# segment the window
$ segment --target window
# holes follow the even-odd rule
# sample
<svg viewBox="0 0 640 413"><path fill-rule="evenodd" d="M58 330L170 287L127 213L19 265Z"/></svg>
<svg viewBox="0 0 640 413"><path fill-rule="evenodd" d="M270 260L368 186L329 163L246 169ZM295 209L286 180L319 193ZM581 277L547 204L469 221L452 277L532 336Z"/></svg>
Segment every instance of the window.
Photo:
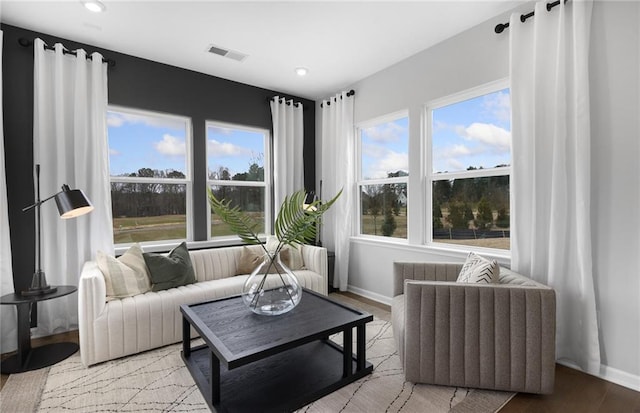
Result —
<svg viewBox="0 0 640 413"><path fill-rule="evenodd" d="M408 145L409 138L408 127L409 123L407 113L393 115L361 125L358 129L360 167L358 184L359 202L359 233L364 235L380 236L407 239L407 215Z"/></svg>
<svg viewBox="0 0 640 413"><path fill-rule="evenodd" d="M270 159L268 149L268 142L269 132L266 130L213 122L206 122L208 184L217 198L230 200L232 206L237 206L246 213L250 214L260 225L257 232L262 233L270 232L270 228L267 223L267 219L270 215ZM236 236L233 232L213 214L211 214L210 237Z"/></svg>
<svg viewBox="0 0 640 413"><path fill-rule="evenodd" d="M509 89L504 89L505 83L477 89L436 102L427 107L428 130L430 134L432 167L428 177L429 197L432 215L432 242L460 245L510 250L510 176L511 156L510 95Z"/></svg>
<svg viewBox="0 0 640 413"><path fill-rule="evenodd" d="M164 240L175 240L190 239L189 228L192 184L190 175L191 165L190 149L191 145L191 124L189 119L184 117L110 106L107 112L108 135L114 243L119 244Z"/></svg>

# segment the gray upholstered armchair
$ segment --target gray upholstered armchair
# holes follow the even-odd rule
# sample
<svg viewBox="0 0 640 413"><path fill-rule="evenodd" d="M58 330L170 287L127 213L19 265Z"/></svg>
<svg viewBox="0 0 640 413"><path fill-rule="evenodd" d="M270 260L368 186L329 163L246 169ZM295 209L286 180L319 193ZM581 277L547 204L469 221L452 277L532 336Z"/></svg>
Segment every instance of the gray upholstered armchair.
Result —
<svg viewBox="0 0 640 413"><path fill-rule="evenodd" d="M413 382L520 392L549 394L553 392L555 372L555 293L553 289L502 267L499 284L467 284L455 282L462 264L446 263L422 263L394 262L394 296L392 304L392 323L395 340L407 380Z"/></svg>

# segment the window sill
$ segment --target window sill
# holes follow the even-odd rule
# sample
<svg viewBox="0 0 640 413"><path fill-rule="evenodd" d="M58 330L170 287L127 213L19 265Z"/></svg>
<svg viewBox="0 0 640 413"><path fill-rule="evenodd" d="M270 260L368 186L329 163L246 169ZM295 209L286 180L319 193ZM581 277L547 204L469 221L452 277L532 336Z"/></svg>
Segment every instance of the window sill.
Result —
<svg viewBox="0 0 640 413"><path fill-rule="evenodd" d="M351 242L363 245L382 246L403 251L413 251L417 253L431 253L458 260L463 261L465 260L469 252L473 251L489 259L495 259L501 266L510 267L511 263L511 252L509 251L477 247L467 247L450 244L436 244L434 243L421 245L413 244L409 244L407 240L391 239L380 239L380 237L371 237L355 236L351 238Z"/></svg>
<svg viewBox="0 0 640 413"><path fill-rule="evenodd" d="M233 246L245 245L238 237L226 237L224 238L200 241L187 241L187 249L192 250ZM163 240L161 241L143 243L139 243L144 252L154 252L158 253L167 252L179 245L184 240ZM129 249L134 243L128 243L126 244L119 244L115 246L115 255L117 256L121 255ZM266 241L266 237L260 237L262 241Z"/></svg>

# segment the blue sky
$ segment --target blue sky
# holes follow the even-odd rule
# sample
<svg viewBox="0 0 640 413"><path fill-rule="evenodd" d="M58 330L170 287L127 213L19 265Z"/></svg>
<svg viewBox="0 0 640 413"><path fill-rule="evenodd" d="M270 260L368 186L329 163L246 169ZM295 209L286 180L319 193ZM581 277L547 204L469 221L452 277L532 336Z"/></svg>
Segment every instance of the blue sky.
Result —
<svg viewBox="0 0 640 413"><path fill-rule="evenodd" d="M492 168L498 165L511 163L510 100L509 89L499 91L439 108L433 110L433 171L437 172L466 170L468 166ZM409 126L407 117L361 129L362 177L366 179L385 178L389 172L395 172L399 170L408 171L408 146Z"/></svg>
<svg viewBox="0 0 640 413"><path fill-rule="evenodd" d="M120 112L108 111L107 118L110 160L110 175L115 176L136 172L141 168L148 168L162 170L173 169L187 174L186 167L186 122L176 118L164 117L154 117Z"/></svg>
<svg viewBox="0 0 640 413"><path fill-rule="evenodd" d="M457 171L466 170L469 166L491 168L501 164L511 165L510 97L508 88L500 91L439 108L433 110L432 124L433 132L433 172Z"/></svg>
<svg viewBox="0 0 640 413"><path fill-rule="evenodd" d="M151 116L121 112L109 111L107 117L110 159L110 174L114 176L136 172L141 168L148 168L162 170L177 170L186 174L186 132L188 124L186 120L165 116ZM207 125L207 161L210 171L217 171L219 167L227 167L233 175L239 172L246 172L253 161L263 167L264 151L264 135L259 132L225 128Z"/></svg>
<svg viewBox="0 0 640 413"><path fill-rule="evenodd" d="M263 133L255 131L236 129L221 127L210 124L207 128L207 164L210 172L217 172L221 166L228 168L232 176L237 173L246 172L251 164L256 163L260 166L264 166L264 149L265 141Z"/></svg>
<svg viewBox="0 0 640 413"><path fill-rule="evenodd" d="M388 122L382 123L372 127L362 129L361 134L362 170L362 179L368 179L387 178L389 172L394 172L401 171L408 172L408 153L409 121L408 116Z"/></svg>

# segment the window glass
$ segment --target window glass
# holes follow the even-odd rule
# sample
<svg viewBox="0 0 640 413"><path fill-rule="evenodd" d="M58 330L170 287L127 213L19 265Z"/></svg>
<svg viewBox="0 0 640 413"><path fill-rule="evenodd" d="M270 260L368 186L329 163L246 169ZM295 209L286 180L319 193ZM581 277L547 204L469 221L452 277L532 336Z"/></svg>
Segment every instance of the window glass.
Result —
<svg viewBox="0 0 640 413"><path fill-rule="evenodd" d="M265 187L228 186L216 185L211 187L216 198L231 201L231 206L238 206L242 211L253 219L258 224L254 231L258 234L265 233ZM215 214L211 213L211 232L212 236L232 236L236 234Z"/></svg>
<svg viewBox="0 0 640 413"><path fill-rule="evenodd" d="M186 185L169 184L111 183L112 192L113 230L115 244L152 241L161 240L186 239Z"/></svg>
<svg viewBox="0 0 640 413"><path fill-rule="evenodd" d="M146 170L146 174L152 174L156 177L182 178L186 175L187 161L187 153L186 136L188 132L186 121L182 119L154 114L129 113L122 111L109 110L107 114L110 172L111 176L128 176L142 170Z"/></svg>
<svg viewBox="0 0 640 413"><path fill-rule="evenodd" d="M433 156L432 169L434 173L461 171L471 168L482 169L511 165L511 158L510 97L508 88L499 91L476 97L433 109L432 114L432 152Z"/></svg>
<svg viewBox="0 0 640 413"><path fill-rule="evenodd" d="M478 96L465 96L455 102L431 108L432 168L431 180L432 218L432 241L437 243L460 244L468 246L510 250L510 188L509 184L511 161L510 90L503 89Z"/></svg>
<svg viewBox="0 0 640 413"><path fill-rule="evenodd" d="M187 201L190 196L189 163L190 121L186 118L125 108L109 108L107 115L114 243L119 244L165 240L179 240L188 239L188 226Z"/></svg>
<svg viewBox="0 0 640 413"><path fill-rule="evenodd" d="M361 224L361 234L401 238L407 238L406 191L407 183L399 183L397 184L384 184L362 185L361 190L361 206L360 210Z"/></svg>
<svg viewBox="0 0 640 413"><path fill-rule="evenodd" d="M361 129L361 175L363 180L385 178L395 176L408 176L408 141L409 137L408 128L408 117L402 117L402 118L368 127Z"/></svg>
<svg viewBox="0 0 640 413"><path fill-rule="evenodd" d="M209 173L209 179L216 180L257 181L264 182L264 172L265 133L261 131L255 131L219 126L215 124L207 124L207 162Z"/></svg>
<svg viewBox="0 0 640 413"><path fill-rule="evenodd" d="M360 177L358 186L359 192L360 207L359 212L360 234L407 239L407 183L409 174L408 161L409 121L406 114L387 117L378 121L369 122L364 126L358 128L360 155Z"/></svg>
<svg viewBox="0 0 640 413"><path fill-rule="evenodd" d="M265 234L268 230L267 225L269 197L269 157L266 149L268 144L269 131L234 125L211 122L207 122L207 151L208 183L217 199L230 201L232 206L236 206L255 220L257 225L255 229L257 234ZM210 237L223 237L236 235L212 212Z"/></svg>

